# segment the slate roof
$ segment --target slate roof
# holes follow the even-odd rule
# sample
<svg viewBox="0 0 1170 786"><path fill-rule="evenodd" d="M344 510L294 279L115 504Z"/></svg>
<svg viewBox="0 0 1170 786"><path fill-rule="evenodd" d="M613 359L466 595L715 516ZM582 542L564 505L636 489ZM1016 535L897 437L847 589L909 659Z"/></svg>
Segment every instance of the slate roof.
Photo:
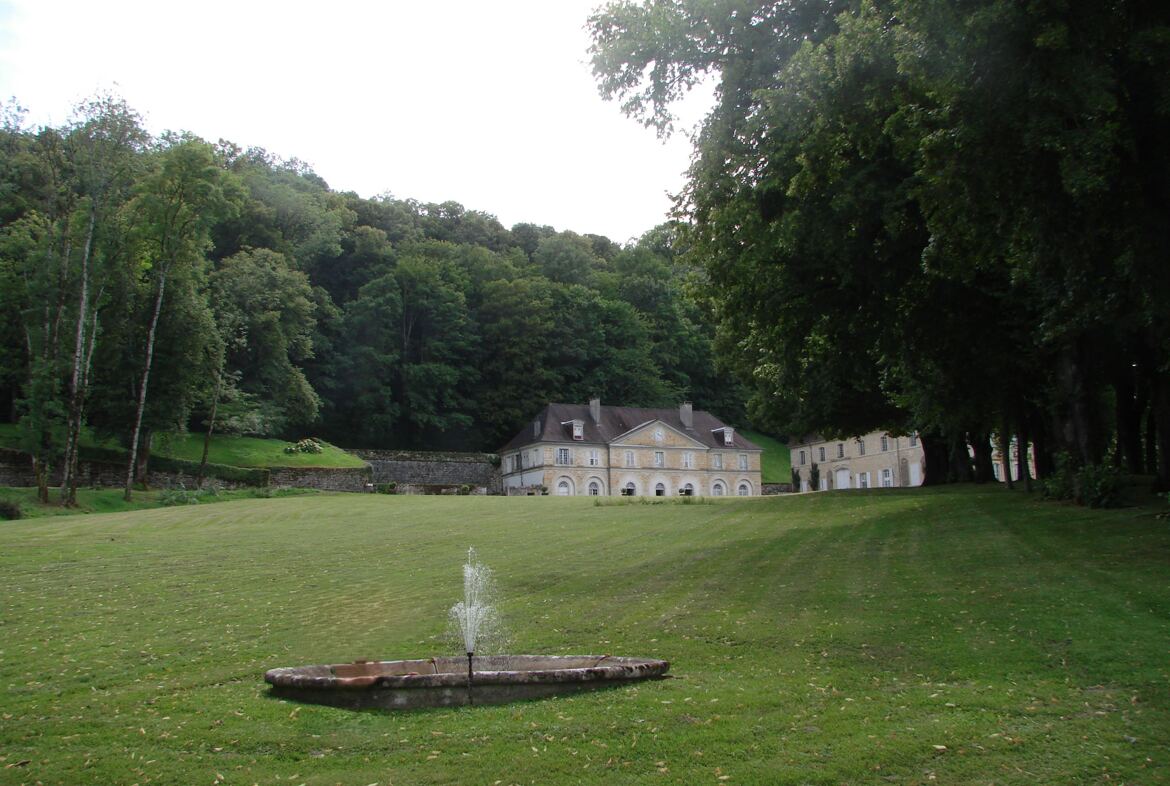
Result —
<svg viewBox="0 0 1170 786"><path fill-rule="evenodd" d="M728 426L722 420L705 411L697 410L693 411L693 429L688 429L683 425L679 408L652 408L601 406L600 423L594 423L588 404L553 403L548 405L533 419L540 422L540 436L534 437L532 420L528 421L523 429L499 451L503 452L536 443L569 442L607 444L631 430L656 420L661 421L710 448L716 448L759 451L763 450L736 431L733 437L733 445L724 445L722 433L716 434L712 431ZM571 423L563 424L574 419L584 421L583 440L573 440Z"/></svg>

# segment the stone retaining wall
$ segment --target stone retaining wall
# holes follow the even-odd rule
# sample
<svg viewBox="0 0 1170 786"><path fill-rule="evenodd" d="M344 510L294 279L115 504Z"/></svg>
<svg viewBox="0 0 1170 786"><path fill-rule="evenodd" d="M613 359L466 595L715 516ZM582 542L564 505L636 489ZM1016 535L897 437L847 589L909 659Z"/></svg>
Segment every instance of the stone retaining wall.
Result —
<svg viewBox="0 0 1170 786"><path fill-rule="evenodd" d="M418 451L364 450L349 451L368 462L372 469L373 484L396 482L405 494L413 487L457 487L465 485L475 488L485 488L489 494L501 494L502 484L498 465L499 459L495 454Z"/></svg>
<svg viewBox="0 0 1170 786"><path fill-rule="evenodd" d="M775 495L779 494L790 493L793 491L793 487L791 483L763 483L761 490L763 495Z"/></svg>
<svg viewBox="0 0 1170 786"><path fill-rule="evenodd" d="M269 467L270 487L279 488L312 488L331 491L364 492L372 490L371 483L372 471L370 466L356 468L309 468Z"/></svg>

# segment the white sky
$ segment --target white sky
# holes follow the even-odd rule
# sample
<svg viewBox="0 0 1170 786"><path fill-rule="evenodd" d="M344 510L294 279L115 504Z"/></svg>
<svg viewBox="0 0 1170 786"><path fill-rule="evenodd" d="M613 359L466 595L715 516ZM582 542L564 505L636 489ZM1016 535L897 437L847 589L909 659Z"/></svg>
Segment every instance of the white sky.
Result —
<svg viewBox="0 0 1170 786"><path fill-rule="evenodd" d="M689 162L691 143L679 133L665 143L598 95L588 62L585 20L600 0L502 0L274 2L207 0L189 4L159 0L0 0L0 99L13 97L28 110L31 123L61 125L74 104L98 90L112 90L145 116L150 131L189 130L211 141L221 138L305 161L335 189L437 202L449 200L496 215L507 228L521 221L604 235L622 243L663 221ZM683 116L691 124L707 110L709 90L688 103Z"/></svg>

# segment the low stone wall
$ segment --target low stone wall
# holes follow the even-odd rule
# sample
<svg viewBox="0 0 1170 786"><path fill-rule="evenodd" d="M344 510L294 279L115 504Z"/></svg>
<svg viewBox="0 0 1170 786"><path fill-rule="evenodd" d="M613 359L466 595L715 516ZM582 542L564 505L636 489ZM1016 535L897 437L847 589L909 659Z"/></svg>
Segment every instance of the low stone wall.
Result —
<svg viewBox="0 0 1170 786"><path fill-rule="evenodd" d="M372 471L370 466L356 468L305 468L275 467L269 468L270 487L279 488L299 487L333 491L364 492L372 490Z"/></svg>
<svg viewBox="0 0 1170 786"><path fill-rule="evenodd" d="M402 487L438 487L457 488L466 484L474 489L483 488L490 494L500 494L502 485L498 464L499 460L496 454L418 451L364 450L349 451L368 462L372 470L373 483L378 484L394 482L398 484L403 493L412 493Z"/></svg>
<svg viewBox="0 0 1170 786"><path fill-rule="evenodd" d="M793 492L793 487L791 483L763 483L760 491L764 495L775 495L789 493Z"/></svg>
<svg viewBox="0 0 1170 786"><path fill-rule="evenodd" d="M303 487L334 491L366 492L372 490L370 466L356 468L272 468L269 472L269 486L278 488ZM110 462L82 461L78 464L78 487L122 487L125 483L127 465ZM0 448L0 486L30 487L37 485L30 456L18 451ZM146 477L147 487L163 488L183 486L189 489L197 488L200 482L194 474L149 470ZM246 488L251 484L209 477L206 481L224 489ZM50 475L49 486L59 486L61 482L61 469L57 466Z"/></svg>

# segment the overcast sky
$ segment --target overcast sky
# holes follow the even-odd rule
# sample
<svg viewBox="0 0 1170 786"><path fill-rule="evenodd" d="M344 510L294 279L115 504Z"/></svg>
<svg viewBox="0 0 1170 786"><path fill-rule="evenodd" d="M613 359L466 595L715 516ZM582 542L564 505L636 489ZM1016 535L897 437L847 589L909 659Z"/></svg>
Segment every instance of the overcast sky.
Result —
<svg viewBox="0 0 1170 786"><path fill-rule="evenodd" d="M189 130L211 141L222 138L305 161L335 189L432 201L453 200L497 216L506 227L524 221L627 241L663 221L689 162L691 143L680 134L665 143L599 96L588 64L586 18L602 0L503 0L275 2L208 0L190 4L150 0L0 0L0 98L15 97L35 125L65 123L74 104L98 90L116 91L144 116L150 131ZM684 114L691 123L705 113L710 94L692 99Z"/></svg>

